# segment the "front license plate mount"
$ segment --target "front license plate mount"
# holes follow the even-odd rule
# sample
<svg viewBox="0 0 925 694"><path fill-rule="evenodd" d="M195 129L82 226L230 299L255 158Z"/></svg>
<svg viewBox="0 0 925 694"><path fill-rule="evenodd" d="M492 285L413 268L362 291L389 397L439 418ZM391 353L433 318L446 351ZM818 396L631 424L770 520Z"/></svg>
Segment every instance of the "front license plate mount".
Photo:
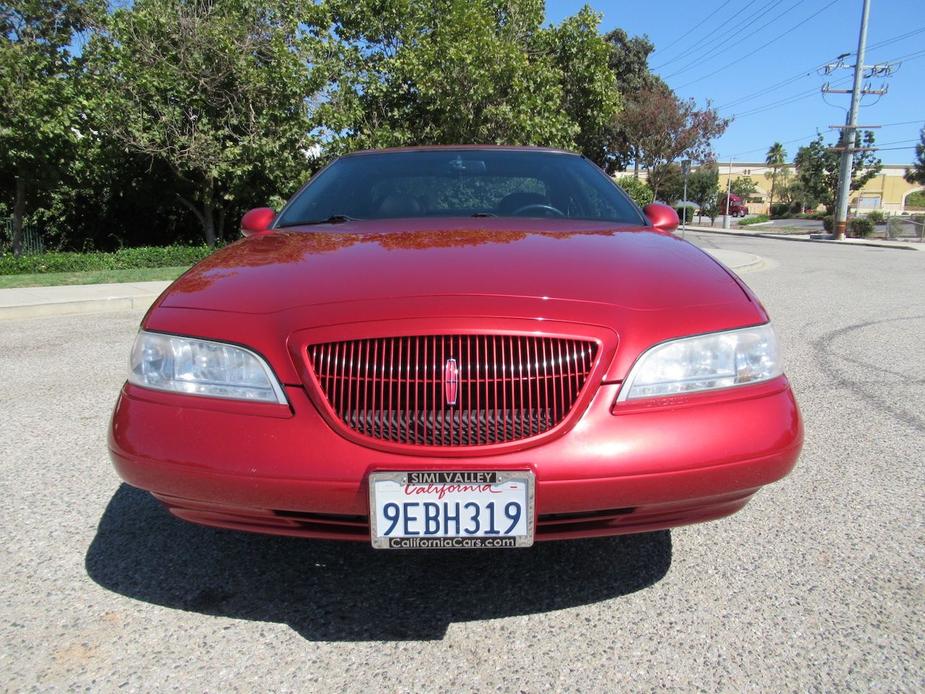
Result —
<svg viewBox="0 0 925 694"><path fill-rule="evenodd" d="M533 543L535 530L535 477L531 470L488 471L484 470L420 470L416 471L373 471L369 477L369 498L371 539L372 547L380 549L433 549L530 547Z"/></svg>

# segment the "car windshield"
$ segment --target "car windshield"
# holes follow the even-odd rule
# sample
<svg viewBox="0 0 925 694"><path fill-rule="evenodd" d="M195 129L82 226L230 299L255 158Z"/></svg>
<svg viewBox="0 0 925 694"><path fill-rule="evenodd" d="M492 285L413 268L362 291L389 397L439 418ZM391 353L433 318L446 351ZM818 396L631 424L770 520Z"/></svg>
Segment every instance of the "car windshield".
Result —
<svg viewBox="0 0 925 694"><path fill-rule="evenodd" d="M281 214L277 227L355 219L470 217L518 217L582 219L631 224L645 224L640 211L614 182L588 161L577 155L545 151L503 150L439 150L385 152L346 156L335 161L299 192Z"/></svg>

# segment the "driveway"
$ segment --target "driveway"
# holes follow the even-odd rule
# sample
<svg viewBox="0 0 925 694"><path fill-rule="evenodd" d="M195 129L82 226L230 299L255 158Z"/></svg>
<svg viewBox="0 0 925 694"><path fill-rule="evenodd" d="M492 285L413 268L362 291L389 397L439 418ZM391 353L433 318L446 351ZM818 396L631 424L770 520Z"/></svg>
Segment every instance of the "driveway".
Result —
<svg viewBox="0 0 925 694"><path fill-rule="evenodd" d="M925 686L925 468L925 382L922 377L925 312L921 293L925 256L918 253L687 233L701 245L760 255L766 262L745 276L775 318L790 375L806 419L806 449L792 476L760 493L744 511L723 521L645 535L537 546L529 551L496 552L376 553L370 547L239 534L189 525L169 517L149 496L119 483L106 457L105 429L141 312L5 321L0 332L0 488L5 504L0 581L0 680L5 690L48 689L223 691L412 691L917 690Z"/></svg>

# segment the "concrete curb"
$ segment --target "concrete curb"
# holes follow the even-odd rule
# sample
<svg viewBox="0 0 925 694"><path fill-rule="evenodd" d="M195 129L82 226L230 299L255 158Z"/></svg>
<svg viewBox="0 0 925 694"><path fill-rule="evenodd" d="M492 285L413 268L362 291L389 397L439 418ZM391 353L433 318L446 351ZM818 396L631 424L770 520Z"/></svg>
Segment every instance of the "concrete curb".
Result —
<svg viewBox="0 0 925 694"><path fill-rule="evenodd" d="M171 282L139 282L135 283L88 285L73 285L53 287L21 288L0 289L0 320L49 316L74 315L141 309L148 308Z"/></svg>
<svg viewBox="0 0 925 694"><path fill-rule="evenodd" d="M877 248L916 251L925 251L925 248L898 243L884 242L879 243L860 240L840 241L828 239L814 239L799 235L794 235L759 233L752 233L720 229L688 226L685 230L701 233L710 233L719 235L734 236L749 238L758 238L798 242L820 243L833 244L845 247L859 246Z"/></svg>
<svg viewBox="0 0 925 694"><path fill-rule="evenodd" d="M718 249L702 248L703 251L709 254L728 268L738 273L754 271L762 268L765 264L764 259L760 256L748 253L723 249Z"/></svg>

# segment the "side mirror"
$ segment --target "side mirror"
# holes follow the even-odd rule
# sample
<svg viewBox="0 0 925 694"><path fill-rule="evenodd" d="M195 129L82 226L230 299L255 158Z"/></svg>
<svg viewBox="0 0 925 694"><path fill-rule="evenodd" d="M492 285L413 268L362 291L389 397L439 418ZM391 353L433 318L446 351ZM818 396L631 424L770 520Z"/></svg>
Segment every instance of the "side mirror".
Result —
<svg viewBox="0 0 925 694"><path fill-rule="evenodd" d="M656 229L668 233L672 232L678 228L680 221L676 211L670 206L659 203L651 203L642 209L651 226Z"/></svg>
<svg viewBox="0 0 925 694"><path fill-rule="evenodd" d="M242 235L247 236L251 236L269 231L276 214L271 208L262 207L253 209L244 214L242 218L240 227Z"/></svg>

